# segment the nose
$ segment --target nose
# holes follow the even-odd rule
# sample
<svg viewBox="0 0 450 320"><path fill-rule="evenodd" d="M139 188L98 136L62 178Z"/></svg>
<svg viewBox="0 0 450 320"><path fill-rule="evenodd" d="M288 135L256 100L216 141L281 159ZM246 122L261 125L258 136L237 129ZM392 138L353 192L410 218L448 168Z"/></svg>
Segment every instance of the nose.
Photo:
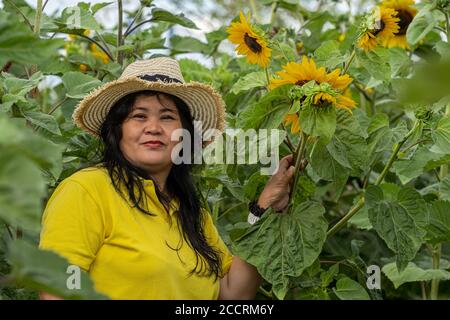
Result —
<svg viewBox="0 0 450 320"><path fill-rule="evenodd" d="M161 134L162 132L162 128L159 119L157 119L154 117L149 117L145 124L144 131L145 134Z"/></svg>

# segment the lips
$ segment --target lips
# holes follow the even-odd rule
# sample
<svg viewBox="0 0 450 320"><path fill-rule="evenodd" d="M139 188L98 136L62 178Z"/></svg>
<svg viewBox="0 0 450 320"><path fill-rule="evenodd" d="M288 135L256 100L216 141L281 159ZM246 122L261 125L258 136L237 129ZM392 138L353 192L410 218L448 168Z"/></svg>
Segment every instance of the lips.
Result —
<svg viewBox="0 0 450 320"><path fill-rule="evenodd" d="M158 140L151 140L147 141L143 143L142 144L146 146L155 147L157 147L165 145L164 143Z"/></svg>

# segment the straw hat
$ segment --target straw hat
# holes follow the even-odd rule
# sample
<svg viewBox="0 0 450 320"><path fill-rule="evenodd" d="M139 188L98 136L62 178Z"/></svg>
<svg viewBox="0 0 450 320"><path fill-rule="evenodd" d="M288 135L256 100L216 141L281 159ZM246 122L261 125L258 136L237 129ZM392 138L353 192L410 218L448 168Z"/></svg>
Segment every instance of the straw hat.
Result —
<svg viewBox="0 0 450 320"><path fill-rule="evenodd" d="M152 90L173 95L184 101L189 108L194 121L201 121L202 133L209 129L216 129L223 132L225 124L225 105L221 96L209 85L196 82L185 83L178 62L172 58L164 57L159 57L148 60L137 61L127 66L118 80L109 82L94 90L80 102L73 114L73 119L76 125L94 136L99 137L101 126L111 108L118 100L127 95L141 90Z"/></svg>

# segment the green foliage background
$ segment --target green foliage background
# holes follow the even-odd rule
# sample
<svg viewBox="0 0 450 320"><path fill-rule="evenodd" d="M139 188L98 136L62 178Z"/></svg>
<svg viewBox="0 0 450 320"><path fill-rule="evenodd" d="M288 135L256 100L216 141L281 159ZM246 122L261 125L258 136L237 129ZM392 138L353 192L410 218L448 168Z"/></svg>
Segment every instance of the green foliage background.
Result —
<svg viewBox="0 0 450 320"><path fill-rule="evenodd" d="M358 50L347 72L355 79L350 92L359 105L352 116L340 110L332 116L333 130L329 130L327 120L323 120L320 134L304 142L305 168L299 173L292 213L283 216L270 212L253 226L247 225L247 203L258 196L269 177L260 174L260 165L208 165L198 169L195 176L204 204L211 212L225 241L235 253L257 266L265 281L258 294L258 299L448 299L450 295L450 198L450 88L449 1L435 0L418 3L419 12L407 32L410 50L378 48L368 53ZM161 52L178 58L186 79L210 83L222 94L227 105L227 121L230 128L282 128L282 119L291 107L286 87L268 93L264 70L246 63L245 58L231 56L220 49L227 36L225 29L240 9L252 10L255 18L261 20L266 12L271 17L263 27L270 34L274 49L269 72L274 73L289 61L297 61L304 55L312 56L319 65L333 70L349 61L358 32L357 25L364 12L360 9L356 15L333 13L338 1L319 1L319 7L303 6L302 1L286 0L249 1L249 7L236 0L237 8L225 1L217 2L224 9L214 14L223 21L222 27L206 34L204 41L167 32L177 25L193 31L198 26L182 14L169 12L154 6L151 0L143 1L135 12L118 11L125 23L108 30L96 20L96 13L114 3L94 4L78 2L75 9L81 14L80 25L73 24L72 6L50 16L20 0L5 0L0 15L0 247L0 299L36 299L39 290L74 299L103 299L93 289L88 274L83 274L82 289L74 292L66 288L66 261L54 254L37 249L41 215L47 200L58 183L94 159L98 141L74 127L70 117L77 103L94 88L119 76L123 67L137 59L154 56ZM382 269L380 290L368 290L366 268L375 264ZM200 53L212 63L211 67L183 57L182 53ZM300 136L287 132L291 145L301 143ZM280 146L281 157L291 152L287 143ZM284 21L296 21L299 27L288 25ZM195 1L201 9L203 1Z"/></svg>

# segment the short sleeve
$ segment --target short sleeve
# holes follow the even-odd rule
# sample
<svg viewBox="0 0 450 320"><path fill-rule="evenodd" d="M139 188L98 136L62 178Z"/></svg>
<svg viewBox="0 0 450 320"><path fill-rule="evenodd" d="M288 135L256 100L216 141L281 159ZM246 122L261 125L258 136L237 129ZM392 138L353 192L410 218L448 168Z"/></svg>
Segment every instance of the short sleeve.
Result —
<svg viewBox="0 0 450 320"><path fill-rule="evenodd" d="M99 205L84 187L79 182L68 180L64 180L55 190L48 202L43 216L39 247L43 249L49 249L59 254L64 257L72 264L78 265L87 272L104 240L104 223Z"/></svg>
<svg viewBox="0 0 450 320"><path fill-rule="evenodd" d="M232 254L222 239L216 227L213 222L211 215L206 210L204 211L205 217L205 235L207 238L209 244L219 250L221 254L222 262L222 275L225 276L229 271L232 262L233 256Z"/></svg>

